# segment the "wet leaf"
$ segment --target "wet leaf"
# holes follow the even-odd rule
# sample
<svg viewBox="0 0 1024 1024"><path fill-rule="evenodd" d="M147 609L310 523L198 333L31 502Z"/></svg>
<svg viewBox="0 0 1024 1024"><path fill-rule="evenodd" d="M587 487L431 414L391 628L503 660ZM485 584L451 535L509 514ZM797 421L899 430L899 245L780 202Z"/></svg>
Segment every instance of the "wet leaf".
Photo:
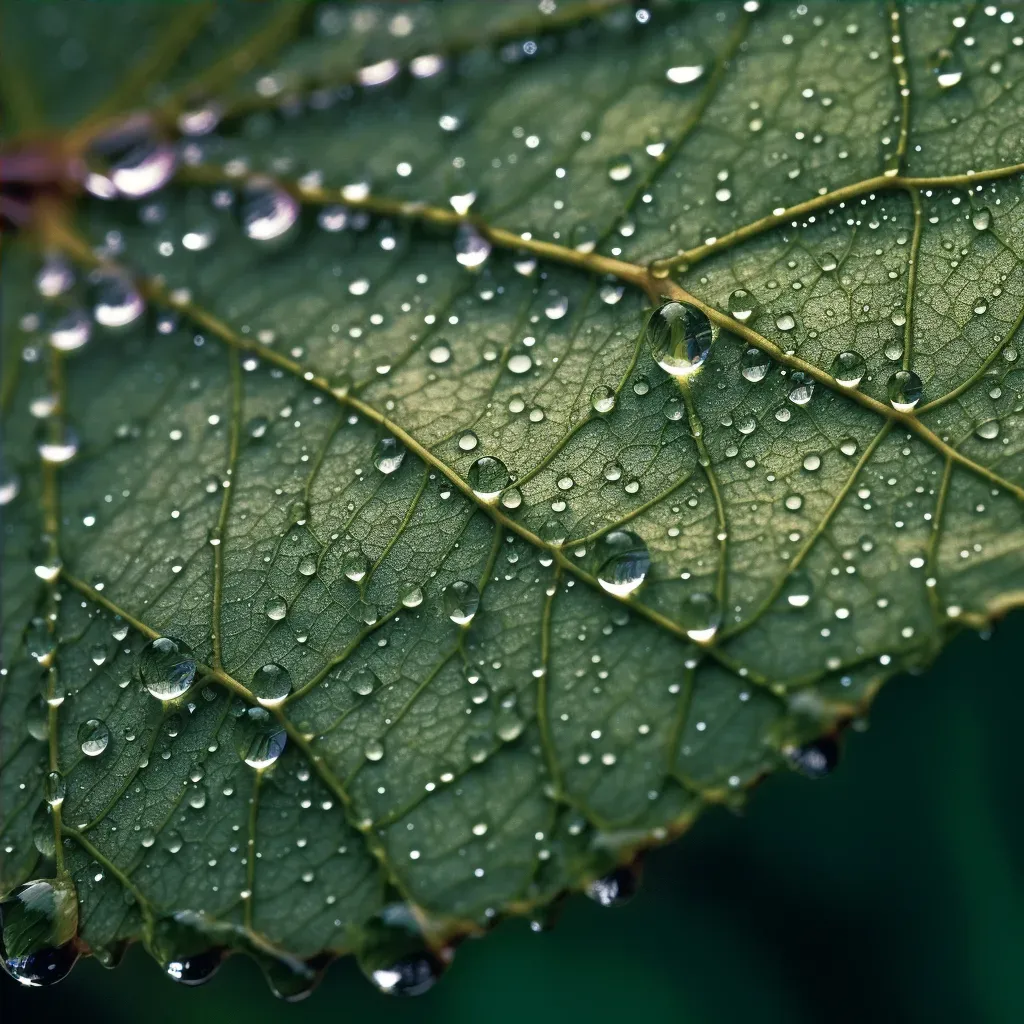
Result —
<svg viewBox="0 0 1024 1024"><path fill-rule="evenodd" d="M452 942L510 912L538 914L567 888L614 904L631 892L635 854L684 830L708 803L740 804L754 781L780 767L820 776L836 763L835 734L894 672L925 665L958 627L982 627L1020 601L1024 555L1024 378L1022 374L1024 41L1014 8L652 4L534 3L385 6L284 5L264 9L136 6L109 14L90 4L8 6L0 152L4 454L2 889L7 966L44 982L88 950L114 963L126 941L141 939L173 978L198 984L234 949L254 956L286 999L307 993L327 956L351 952L385 992L423 992L448 965Z"/></svg>

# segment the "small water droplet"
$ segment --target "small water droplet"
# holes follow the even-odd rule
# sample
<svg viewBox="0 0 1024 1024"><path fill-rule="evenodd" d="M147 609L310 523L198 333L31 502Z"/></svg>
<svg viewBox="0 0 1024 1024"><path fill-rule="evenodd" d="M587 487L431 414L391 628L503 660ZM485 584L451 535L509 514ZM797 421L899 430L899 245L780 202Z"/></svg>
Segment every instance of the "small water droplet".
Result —
<svg viewBox="0 0 1024 1024"><path fill-rule="evenodd" d="M465 431L460 437L458 443L460 449L465 452L473 451L478 445L478 436L472 431Z"/></svg>
<svg viewBox="0 0 1024 1024"><path fill-rule="evenodd" d="M789 385L789 400L796 405L802 406L809 403L813 394L815 383L814 379L807 373L803 371L794 371L790 374Z"/></svg>
<svg viewBox="0 0 1024 1024"><path fill-rule="evenodd" d="M507 365L510 372L519 375L525 374L531 369L533 364L530 356L524 353L516 353L510 356Z"/></svg>
<svg viewBox="0 0 1024 1024"><path fill-rule="evenodd" d="M834 738L826 736L814 742L797 747L791 747L785 750L786 755L797 770L812 778L820 778L829 774L836 766L839 754L838 745Z"/></svg>
<svg viewBox="0 0 1024 1024"><path fill-rule="evenodd" d="M977 426L975 432L978 437L985 440L992 440L998 438L1000 431L1000 425L998 420L993 419L984 422Z"/></svg>
<svg viewBox="0 0 1024 1024"><path fill-rule="evenodd" d="M457 262L462 266L472 270L481 267L490 255L492 247L490 241L480 233L478 229L470 223L462 222L456 231L454 244Z"/></svg>
<svg viewBox="0 0 1024 1024"><path fill-rule="evenodd" d="M264 605L264 611L268 618L274 621L279 621L285 618L287 611L287 604L284 599L278 596L273 596L268 598Z"/></svg>
<svg viewBox="0 0 1024 1024"><path fill-rule="evenodd" d="M66 792L66 782L63 775L58 771L50 771L46 776L44 783L44 796L46 801L50 806L55 808L61 806L65 798Z"/></svg>
<svg viewBox="0 0 1024 1024"><path fill-rule="evenodd" d="M443 959L430 949L411 910L403 904L395 903L386 906L363 927L361 942L356 952L357 961L364 974L382 993L399 996L416 996L427 992L443 974L450 956Z"/></svg>
<svg viewBox="0 0 1024 1024"><path fill-rule="evenodd" d="M422 589L418 586L410 586L404 593L401 600L404 607L411 609L417 608L422 604L424 597Z"/></svg>
<svg viewBox="0 0 1024 1024"><path fill-rule="evenodd" d="M683 65L669 68L666 72L666 77L672 84L688 84L693 82L700 78L704 72L704 65Z"/></svg>
<svg viewBox="0 0 1024 1024"><path fill-rule="evenodd" d="M83 347L89 341L92 331L92 322L84 309L71 309L60 313L49 326L49 342L55 350L63 352L73 352Z"/></svg>
<svg viewBox="0 0 1024 1024"><path fill-rule="evenodd" d="M713 594L706 592L692 592L684 599L681 615L682 623L688 637L696 643L707 643L714 637L721 623L721 610L717 599Z"/></svg>
<svg viewBox="0 0 1024 1024"><path fill-rule="evenodd" d="M263 770L275 763L286 746L287 736L286 731L276 717L263 707L251 707L246 709L236 725L238 732L236 747L239 755L246 764L255 769Z"/></svg>
<svg viewBox="0 0 1024 1024"><path fill-rule="evenodd" d="M981 208L973 211L971 215L971 221L975 229L979 231L987 230L990 226L991 222L991 213L989 209L985 208Z"/></svg>
<svg viewBox="0 0 1024 1024"><path fill-rule="evenodd" d="M610 180L617 183L623 182L629 179L633 172L633 166L632 159L627 155L623 154L610 159L607 166L607 173Z"/></svg>
<svg viewBox="0 0 1024 1024"><path fill-rule="evenodd" d="M615 283L605 281L601 286L599 290L599 295L602 301L609 305L615 305L620 301L624 293L624 287Z"/></svg>
<svg viewBox="0 0 1024 1024"><path fill-rule="evenodd" d="M810 578L803 570L797 569L792 572L787 580L783 591L788 605L793 608L801 609L806 607L810 602L813 592Z"/></svg>
<svg viewBox="0 0 1024 1024"><path fill-rule="evenodd" d="M964 72L954 53L945 47L934 53L932 62L937 84L944 90L952 88L961 82Z"/></svg>
<svg viewBox="0 0 1024 1024"><path fill-rule="evenodd" d="M635 865L626 865L618 867L608 874L590 883L586 889L587 896L602 907L620 906L628 902L636 893L639 887L640 876L639 863Z"/></svg>
<svg viewBox="0 0 1024 1024"><path fill-rule="evenodd" d="M776 320L776 325L780 331L788 332L796 327L796 321L792 313L782 313Z"/></svg>
<svg viewBox="0 0 1024 1024"><path fill-rule="evenodd" d="M728 311L732 317L741 323L747 323L756 318L759 306L752 293L745 289L736 289L730 295L728 301Z"/></svg>
<svg viewBox="0 0 1024 1024"><path fill-rule="evenodd" d="M182 640L171 637L159 637L148 642L142 649L139 656L138 667L143 684L153 697L165 701L179 697L191 687L195 677L197 666L191 647Z"/></svg>
<svg viewBox="0 0 1024 1024"><path fill-rule="evenodd" d="M140 292L127 277L114 273L104 273L94 279L93 290L93 315L97 323L110 328L124 327L138 319L145 310L145 303Z"/></svg>

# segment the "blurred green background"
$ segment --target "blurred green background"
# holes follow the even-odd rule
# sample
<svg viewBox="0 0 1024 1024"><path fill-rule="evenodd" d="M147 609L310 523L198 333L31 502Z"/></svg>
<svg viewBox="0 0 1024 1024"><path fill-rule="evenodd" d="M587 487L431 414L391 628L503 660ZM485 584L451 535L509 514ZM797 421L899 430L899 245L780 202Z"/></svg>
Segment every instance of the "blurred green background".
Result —
<svg viewBox="0 0 1024 1024"><path fill-rule="evenodd" d="M708 815L682 841L649 855L642 889L628 906L604 910L578 895L569 900L554 931L535 935L523 920L506 922L483 941L464 942L448 975L426 996L404 1001L378 995L350 962L335 963L310 999L291 1006L272 999L253 963L235 957L203 989L185 989L166 979L138 948L112 973L87 960L53 990L21 990L4 975L0 995L5 1022L72 1013L78 1022L173 1024L358 1021L391 1022L601 1022L664 1015L688 1024L864 1022L1024 1022L1024 818L1021 814L1020 729L1024 711L1019 633L1024 614L1004 620L990 639L961 635L928 674L895 680L882 689L868 731L848 733L839 768L817 783L795 775L770 779L758 790L742 818L723 811Z"/></svg>

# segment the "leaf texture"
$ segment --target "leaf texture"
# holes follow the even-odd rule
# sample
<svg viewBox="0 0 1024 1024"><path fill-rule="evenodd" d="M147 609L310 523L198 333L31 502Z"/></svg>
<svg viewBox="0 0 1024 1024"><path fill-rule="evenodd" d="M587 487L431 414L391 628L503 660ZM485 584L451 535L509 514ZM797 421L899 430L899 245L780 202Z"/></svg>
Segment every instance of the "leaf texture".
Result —
<svg viewBox="0 0 1024 1024"><path fill-rule="evenodd" d="M163 921L200 921L201 946L235 946L284 964L371 947L382 910L404 901L432 949L510 912L532 912L684 829L708 803L738 804L759 777L788 763L816 767L814 741L863 711L885 677L926 664L960 625L982 626L1024 596L1024 379L1018 358L1024 305L1024 53L1021 8L962 6L619 4L547 3L350 8L285 4L254 16L248 7L128 8L116 32L95 5L9 5L4 22L21 62L4 71L5 232L3 239L4 465L2 888L57 870L76 882L81 943L111 960L122 942L141 937L164 962ZM78 188L110 170L107 142L146 110L142 147L174 154L174 179L140 196L104 200ZM700 370L681 380L663 371L647 343L650 307L682 300L709 317L715 338ZM199 661L195 686L175 701L156 701L139 678L140 652L160 635L185 640ZM246 762L264 665L286 672L291 692L265 714L281 755L260 769ZM609 587L609 560L624 529L641 558L637 590ZM46 154L57 188L17 178L25 155ZM892 400L897 371L919 377L923 398ZM89 341L73 352L59 329L81 313ZM42 800L48 771L64 777L63 805ZM844 387L839 353L860 356L858 384ZM110 736L99 755L85 749L98 728Z"/></svg>

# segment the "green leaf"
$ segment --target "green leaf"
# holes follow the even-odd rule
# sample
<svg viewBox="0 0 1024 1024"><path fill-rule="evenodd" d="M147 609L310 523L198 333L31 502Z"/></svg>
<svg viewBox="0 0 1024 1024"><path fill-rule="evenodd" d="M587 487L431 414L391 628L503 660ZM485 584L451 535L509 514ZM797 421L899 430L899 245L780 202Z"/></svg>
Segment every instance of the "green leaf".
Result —
<svg viewBox="0 0 1024 1024"><path fill-rule="evenodd" d="M685 829L708 803L739 805L758 778L782 766L827 771L840 725L862 714L886 677L928 663L956 628L981 627L1023 599L1024 381L1018 357L1024 306L1023 166L1024 52L1018 9L973 7L628 5L596 2L267 8L142 7L75 4L9 6L3 89L4 560L1 886L7 892L36 877L78 893L77 946L114 963L125 942L140 938L174 978L194 982L213 972L224 950L248 951L287 998L307 992L326 956L351 952L384 990L423 991L444 968L454 941L510 913L539 913L567 888L613 903L632 886L620 865Z"/></svg>

